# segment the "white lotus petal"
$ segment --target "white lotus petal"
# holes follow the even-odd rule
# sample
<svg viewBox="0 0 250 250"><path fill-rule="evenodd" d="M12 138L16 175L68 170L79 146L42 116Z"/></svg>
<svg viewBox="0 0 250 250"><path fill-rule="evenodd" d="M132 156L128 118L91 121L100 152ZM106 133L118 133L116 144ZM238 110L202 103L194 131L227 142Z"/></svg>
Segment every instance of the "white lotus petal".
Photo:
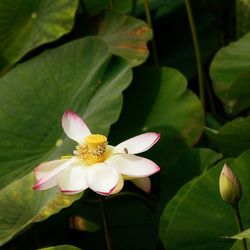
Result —
<svg viewBox="0 0 250 250"><path fill-rule="evenodd" d="M33 189L40 189L40 186L54 177L63 170L68 167L75 162L77 162L77 159L74 157L70 158L72 159L67 160L60 165L56 167L52 170L43 175L43 177L38 180L33 187Z"/></svg>
<svg viewBox="0 0 250 250"><path fill-rule="evenodd" d="M143 178L139 178L131 180L137 187L148 193L150 192L151 188L151 182L149 177L141 177Z"/></svg>
<svg viewBox="0 0 250 250"><path fill-rule="evenodd" d="M77 114L70 110L67 110L64 114L62 118L62 126L67 136L72 139L79 143L83 143L86 137L91 134L90 130L84 122Z"/></svg>
<svg viewBox="0 0 250 250"><path fill-rule="evenodd" d="M114 168L110 167L104 163L97 163L87 169L86 180L89 187L91 189L94 191L103 195L109 195L116 186L118 183L119 179L119 175L117 171Z"/></svg>
<svg viewBox="0 0 250 250"><path fill-rule="evenodd" d="M35 190L44 190L52 188L56 186L57 186L57 178L55 175L54 177L45 182L40 184L41 185L34 185L33 188Z"/></svg>
<svg viewBox="0 0 250 250"><path fill-rule="evenodd" d="M55 160L43 163L42 163L34 169L36 179L38 180L42 178L48 174L50 172L67 161L69 160L67 159L62 159L60 160Z"/></svg>
<svg viewBox="0 0 250 250"><path fill-rule="evenodd" d="M141 153L148 150L149 149L160 139L160 134L158 133L153 132L149 132L131 138L117 145L114 149L114 153L118 153L135 154Z"/></svg>
<svg viewBox="0 0 250 250"><path fill-rule="evenodd" d="M133 177L144 177L149 176L159 171L160 169L158 165L157 165L152 161L148 159L141 157L133 155L125 154L116 154L111 156L108 160L106 160L107 164L108 164L117 170L120 174Z"/></svg>
<svg viewBox="0 0 250 250"><path fill-rule="evenodd" d="M58 184L62 192L69 194L80 192L88 188L88 186L85 180L85 178L86 168L82 165L74 165L76 166L71 166L71 167L64 170L59 173L57 178Z"/></svg>
<svg viewBox="0 0 250 250"><path fill-rule="evenodd" d="M111 194L115 194L121 191L124 185L124 180L121 174L119 177L119 180L116 186L112 191Z"/></svg>

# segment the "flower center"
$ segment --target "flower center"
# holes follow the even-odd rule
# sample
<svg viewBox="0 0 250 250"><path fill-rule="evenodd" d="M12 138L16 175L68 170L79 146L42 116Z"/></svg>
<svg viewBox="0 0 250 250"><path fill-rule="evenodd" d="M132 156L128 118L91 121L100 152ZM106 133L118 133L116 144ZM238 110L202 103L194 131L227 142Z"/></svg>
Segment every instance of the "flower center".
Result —
<svg viewBox="0 0 250 250"><path fill-rule="evenodd" d="M96 134L91 134L85 138L85 144L80 144L76 146L76 150L74 150L74 154L76 155L78 159L82 160L86 165L91 165L95 163L102 162L107 158L107 154L106 150L107 144L107 139L104 135Z"/></svg>

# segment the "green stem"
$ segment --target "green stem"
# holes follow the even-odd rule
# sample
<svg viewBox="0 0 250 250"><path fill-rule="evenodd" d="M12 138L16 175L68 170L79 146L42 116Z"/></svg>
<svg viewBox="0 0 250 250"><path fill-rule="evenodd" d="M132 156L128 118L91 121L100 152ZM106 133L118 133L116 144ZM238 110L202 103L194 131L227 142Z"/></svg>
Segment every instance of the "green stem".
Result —
<svg viewBox="0 0 250 250"><path fill-rule="evenodd" d="M149 27L151 28L153 37L151 42L152 46L152 50L153 58L155 65L156 66L158 67L159 65L159 61L157 52L155 39L154 32L152 24L152 21L150 12L150 8L148 0L144 0L144 5L146 16L147 22Z"/></svg>
<svg viewBox="0 0 250 250"><path fill-rule="evenodd" d="M132 3L132 11L131 9L132 16L135 16L136 15L137 1L138 0L133 0Z"/></svg>
<svg viewBox="0 0 250 250"><path fill-rule="evenodd" d="M120 197L134 197L139 199L146 203L150 209L155 210L155 203L154 201L149 199L142 195L137 193L126 191L124 192L120 192L111 196L108 196L107 199L112 199Z"/></svg>
<svg viewBox="0 0 250 250"><path fill-rule="evenodd" d="M151 210L155 211L155 208L156 198L151 195L150 194L150 198L148 194L148 198L140 194L132 192L126 191L124 192L120 192L116 194L111 195L106 197L105 200L112 200L116 198L123 197L132 197L137 198L144 202ZM100 203L101 201L101 199L95 199L91 200L84 198L83 197L83 201L88 204L93 204Z"/></svg>
<svg viewBox="0 0 250 250"><path fill-rule="evenodd" d="M113 8L113 4L112 0L109 0L109 8L112 9Z"/></svg>
<svg viewBox="0 0 250 250"><path fill-rule="evenodd" d="M239 233L243 231L243 226L241 218L238 204L234 205L232 205L232 207L235 219L237 226L238 231ZM247 250L247 244L246 239L243 239L242 242L242 250Z"/></svg>
<svg viewBox="0 0 250 250"><path fill-rule="evenodd" d="M204 78L202 66L202 61L201 56L199 43L195 25L192 12L191 6L189 0L185 0L185 4L189 22L190 27L192 36L195 53L197 68L198 77L199 87L199 94L201 102L202 103L204 108L205 108L205 97L204 82Z"/></svg>
<svg viewBox="0 0 250 250"><path fill-rule="evenodd" d="M208 101L210 106L211 112L212 114L216 114L217 112L216 106L214 100L214 98L212 92L211 86L209 81L206 77L204 80L205 81L206 91L208 97Z"/></svg>
<svg viewBox="0 0 250 250"><path fill-rule="evenodd" d="M105 234L106 242L108 250L112 250L112 241L111 236L109 223L107 210L105 202L105 197L104 197L100 195L100 200L102 211L102 213L104 225Z"/></svg>

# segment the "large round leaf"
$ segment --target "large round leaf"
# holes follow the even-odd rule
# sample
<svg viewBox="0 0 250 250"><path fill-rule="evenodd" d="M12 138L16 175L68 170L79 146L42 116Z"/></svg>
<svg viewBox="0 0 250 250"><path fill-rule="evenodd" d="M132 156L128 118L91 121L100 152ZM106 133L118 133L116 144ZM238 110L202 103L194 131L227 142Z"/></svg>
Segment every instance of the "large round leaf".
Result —
<svg viewBox="0 0 250 250"><path fill-rule="evenodd" d="M248 86L250 78L250 33L244 36L244 37L237 41L220 50L215 57L212 63L210 73L212 79L215 92L220 99L223 103L226 111L230 114L234 115L247 108L250 107L250 90Z"/></svg>
<svg viewBox="0 0 250 250"><path fill-rule="evenodd" d="M121 110L122 98L121 92L126 88L131 79L131 70L125 62L117 58L111 58L112 54L105 42L101 38L91 37L74 41L58 48L45 52L39 56L16 67L0 80L0 160L0 197L9 197L1 199L0 228L9 234L0 233L4 237L3 242L16 233L34 218L35 212L42 210L45 203L40 204L40 197L44 195L47 203L53 198L50 193L41 195L41 191L33 191L31 181L27 181L25 177L16 182L12 181L17 179L29 172L40 162L58 158L63 154L72 154L75 143L66 138L61 126L61 116L66 109L71 108L84 118L91 131L107 134L109 130L110 125L116 121ZM23 203L31 210L22 210ZM16 221L15 228L11 222ZM56 206L50 214L56 211ZM7 215L4 211L8 211Z"/></svg>
<svg viewBox="0 0 250 250"><path fill-rule="evenodd" d="M245 118L241 119L236 119L232 121L225 124L219 131L206 128L205 131L211 143L222 153L226 156L228 157L233 156L237 156L244 151L250 148L250 132L249 134L250 126L250 117Z"/></svg>
<svg viewBox="0 0 250 250"><path fill-rule="evenodd" d="M56 0L52 1L48 0L41 0L37 1L29 0L18 0L14 1L8 0L1 0L0 3L0 68L5 65L15 63L28 52L39 45L56 39L71 30L74 21L74 17L78 1L76 0Z"/></svg>
<svg viewBox="0 0 250 250"><path fill-rule="evenodd" d="M166 206L161 218L160 229L160 236L162 241L167 249L178 249L197 250L203 249L209 250L218 249L225 250L230 248L235 241L223 238L223 236L231 236L237 233L237 227L231 207L220 198L218 181L222 167L225 162L224 160L201 176L186 184ZM243 194L240 204L240 209L244 226L248 228L250 224L249 208L250 204L249 196L250 192L250 185L249 187L250 177L249 165L250 157L250 151L247 151L234 160L228 160L226 161L240 181L242 186Z"/></svg>
<svg viewBox="0 0 250 250"><path fill-rule="evenodd" d="M1 225L0 230L0 246L2 245L12 238L15 234L19 232L29 224L33 222L41 221L47 218L53 214L61 210L62 208L70 206L73 202L81 197L81 194L74 195L70 196L64 195L56 188L40 192L34 192L31 188L35 180L34 175L35 174L31 173L18 180L13 182L9 185L1 190L0 193L1 206L0 207L0 221Z"/></svg>
<svg viewBox="0 0 250 250"><path fill-rule="evenodd" d="M134 134L152 130L161 132L161 139L156 146L158 150L157 157L166 159L170 159L182 150L196 143L200 137L203 130L204 118L203 110L199 99L191 91L187 89L187 82L184 76L176 70L171 68L162 67L158 69L152 68L141 68L135 71L135 75L131 86L127 91L125 95L124 108L119 123L115 125L112 131L112 138L119 138L123 139L128 138ZM124 131L121 137L120 131Z"/></svg>
<svg viewBox="0 0 250 250"><path fill-rule="evenodd" d="M168 68L163 68L159 70L152 69L142 73L141 75L142 79L141 80L142 84L150 83L151 88L156 88L152 85L158 85L157 96L151 108L151 110L145 122L144 126L148 128L164 126L168 126L176 129L183 137L189 145L195 144L200 137L203 130L204 122L204 113L200 102L196 95L187 89L187 80L181 73L174 69ZM158 84L154 82L154 79L159 79Z"/></svg>
<svg viewBox="0 0 250 250"><path fill-rule="evenodd" d="M146 60L149 53L146 43L148 42L152 35L152 33L147 24L141 20L128 16L122 14L114 11L107 11L103 19L100 23L98 34L106 40L110 47L113 53L122 57L126 60L133 66L138 65L142 63Z"/></svg>

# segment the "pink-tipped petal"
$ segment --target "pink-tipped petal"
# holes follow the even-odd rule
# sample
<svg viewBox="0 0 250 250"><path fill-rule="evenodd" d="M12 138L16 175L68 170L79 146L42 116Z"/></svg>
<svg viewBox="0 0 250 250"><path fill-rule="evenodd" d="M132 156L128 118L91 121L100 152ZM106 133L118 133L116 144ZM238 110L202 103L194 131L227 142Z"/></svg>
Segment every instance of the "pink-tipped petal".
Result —
<svg viewBox="0 0 250 250"><path fill-rule="evenodd" d="M119 180L116 186L112 191L111 194L115 194L121 191L124 185L124 180L121 174L119 177Z"/></svg>
<svg viewBox="0 0 250 250"><path fill-rule="evenodd" d="M225 163L221 172L221 175L225 175L230 181L234 183L236 182L236 178L232 171L227 165L226 163Z"/></svg>
<svg viewBox="0 0 250 250"><path fill-rule="evenodd" d="M107 164L108 164L117 170L120 174L132 177L144 177L149 176L159 171L160 170L159 166L152 161L148 159L141 157L133 155L123 154L116 154L111 156L108 160L106 160Z"/></svg>
<svg viewBox="0 0 250 250"><path fill-rule="evenodd" d="M131 180L137 187L148 193L150 192L151 188L151 182L149 177L141 177L143 178L139 178Z"/></svg>
<svg viewBox="0 0 250 250"><path fill-rule="evenodd" d="M62 192L67 195L73 195L84 191L84 190L70 191L65 191L59 190Z"/></svg>
<svg viewBox="0 0 250 250"><path fill-rule="evenodd" d="M104 163L98 163L94 165L93 165L87 169L86 178L87 183L89 187L89 188L98 193L104 195L109 195L114 189L118 183L119 181L119 175L117 171L113 168L108 166Z"/></svg>
<svg viewBox="0 0 250 250"><path fill-rule="evenodd" d="M59 173L63 170L68 167L72 164L78 160L74 157L69 160L67 160L63 163L55 168L48 172L41 178L37 181L33 187L33 189L40 189L41 187L41 185L43 185L51 179L53 178ZM38 166L37 170L39 168ZM37 171L36 169L35 171Z"/></svg>
<svg viewBox="0 0 250 250"><path fill-rule="evenodd" d="M86 170L84 166L80 165L75 165L64 170L59 173L57 178L58 184L62 192L69 194L72 194L80 192L81 192L89 187L88 186L85 180L85 176Z"/></svg>
<svg viewBox="0 0 250 250"><path fill-rule="evenodd" d="M63 114L62 121L62 126L67 136L72 139L79 143L83 143L85 138L92 133L84 122L77 114L70 110L68 110Z"/></svg>
<svg viewBox="0 0 250 250"><path fill-rule="evenodd" d="M63 159L59 160L55 160L43 163L42 163L34 169L35 176L37 180L41 179L42 178L48 174L50 172L67 161L69 160L67 159Z"/></svg>
<svg viewBox="0 0 250 250"><path fill-rule="evenodd" d="M152 147L160 138L160 134L158 133L153 132L149 132L131 138L117 145L114 149L114 153L118 153L135 154L141 153L146 151Z"/></svg>
<svg viewBox="0 0 250 250"><path fill-rule="evenodd" d="M37 185L35 184L32 188L35 190L44 190L52 188L56 186L57 184L57 180L56 176L50 179L46 182L42 183L43 184Z"/></svg>

